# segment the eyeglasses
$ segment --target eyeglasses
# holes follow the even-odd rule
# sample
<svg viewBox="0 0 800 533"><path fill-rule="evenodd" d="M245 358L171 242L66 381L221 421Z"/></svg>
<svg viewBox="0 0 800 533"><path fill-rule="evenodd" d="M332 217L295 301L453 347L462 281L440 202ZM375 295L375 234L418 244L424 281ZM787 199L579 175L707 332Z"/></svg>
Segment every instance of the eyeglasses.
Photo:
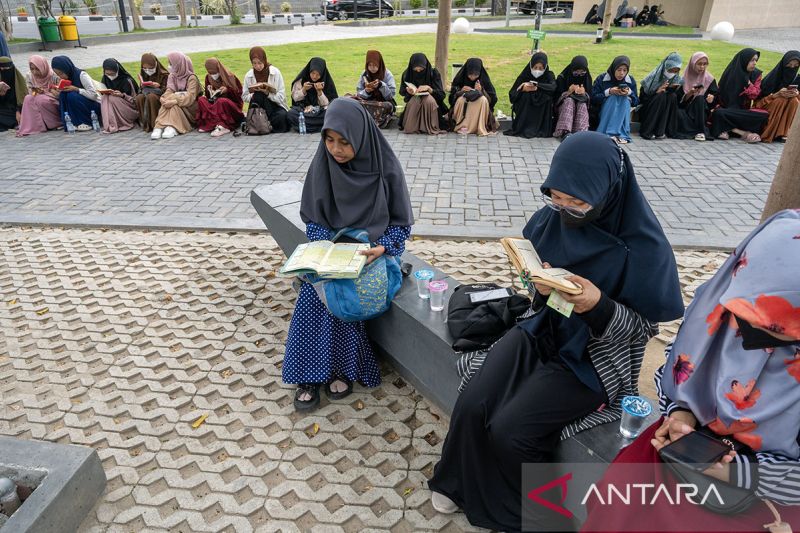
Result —
<svg viewBox="0 0 800 533"><path fill-rule="evenodd" d="M560 205L555 203L551 197L545 194L541 194L541 198L544 204L551 209L558 212L562 211L562 210L568 213L572 216L576 218L581 218L585 217L587 213L591 208L585 209L581 209L573 207L565 206Z"/></svg>

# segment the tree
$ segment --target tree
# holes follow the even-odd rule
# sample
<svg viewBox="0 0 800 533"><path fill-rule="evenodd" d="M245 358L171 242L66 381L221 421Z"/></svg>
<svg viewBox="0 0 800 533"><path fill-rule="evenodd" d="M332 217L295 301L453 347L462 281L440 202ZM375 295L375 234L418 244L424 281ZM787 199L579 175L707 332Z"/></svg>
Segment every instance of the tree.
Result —
<svg viewBox="0 0 800 533"><path fill-rule="evenodd" d="M133 25L135 30L142 30L142 23L141 23L139 6L137 0L129 0L129 7L131 10L131 17L133 21Z"/></svg>
<svg viewBox="0 0 800 533"><path fill-rule="evenodd" d="M435 56L435 66L444 80L446 81L451 21L451 0L444 0L439 3L438 19Z"/></svg>
<svg viewBox="0 0 800 533"><path fill-rule="evenodd" d="M762 222L777 212L787 208L800 209L800 107L796 114L788 135L787 140L774 177L761 218Z"/></svg>
<svg viewBox="0 0 800 533"><path fill-rule="evenodd" d="M608 40L609 36L610 28L613 17L612 12L612 8L613 0L607 0L605 6L605 10L602 16L603 40L604 41Z"/></svg>
<svg viewBox="0 0 800 533"><path fill-rule="evenodd" d="M180 27L187 27L187 22L186 7L185 0L177 0L176 5L179 13L180 21Z"/></svg>

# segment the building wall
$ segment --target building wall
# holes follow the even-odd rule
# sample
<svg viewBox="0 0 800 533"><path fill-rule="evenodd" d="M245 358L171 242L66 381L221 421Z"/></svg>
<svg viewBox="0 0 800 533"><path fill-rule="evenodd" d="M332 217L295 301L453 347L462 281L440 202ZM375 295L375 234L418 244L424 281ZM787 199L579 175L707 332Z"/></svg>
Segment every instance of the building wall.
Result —
<svg viewBox="0 0 800 533"><path fill-rule="evenodd" d="M656 3L661 4L665 14L665 19L672 24L683 26L697 27L700 24L704 9L706 0L663 0L652 2L645 0L629 0L628 5L640 9L646 4ZM573 10L572 22L583 22L585 16L593 4L598 4L603 0L575 0ZM622 2L622 0L609 0L612 4L612 16L616 13L616 9ZM787 0L790 2L798 0Z"/></svg>

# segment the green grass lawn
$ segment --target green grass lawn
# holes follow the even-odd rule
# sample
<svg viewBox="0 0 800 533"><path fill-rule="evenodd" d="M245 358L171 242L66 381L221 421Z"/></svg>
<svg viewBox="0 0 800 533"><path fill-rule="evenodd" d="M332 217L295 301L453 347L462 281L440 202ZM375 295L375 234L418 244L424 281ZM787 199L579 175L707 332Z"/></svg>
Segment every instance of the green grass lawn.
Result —
<svg viewBox="0 0 800 533"><path fill-rule="evenodd" d="M696 29L686 26L659 26L649 25L647 26L629 28L613 27L611 29L613 33L629 33L633 32L637 33L658 34L693 34ZM542 30L555 31L562 31L588 33L594 34L598 26L579 23L560 23L558 24L549 24L543 27Z"/></svg>
<svg viewBox="0 0 800 533"><path fill-rule="evenodd" d="M34 42L38 41L37 39L23 38L13 38L7 42L9 43L7 44L16 44Z"/></svg>
<svg viewBox="0 0 800 533"><path fill-rule="evenodd" d="M366 49L377 49L382 52L388 69L392 71L398 81L412 53L419 51L426 53L433 63L435 44L435 34L413 34L398 36L339 40L325 43L303 43L266 47L269 60L282 71L287 86L311 57L318 55L326 59L340 95L355 91L355 85L363 69ZM693 52L701 50L708 54L710 61L710 71L718 78L731 58L742 46L717 41L628 39L615 41L600 45L593 44L593 40L581 37L564 37L548 36L544 42L544 50L550 57L550 67L557 75L574 55L582 54L588 58L593 78L606 70L614 57L623 54L632 58L632 75L639 81L671 51L678 51L686 62ZM529 59L531 41L523 35L453 34L450 40L449 63L462 62L470 57L481 57L497 90L499 99L498 107L509 115L508 89ZM241 79L250 67L247 48L221 51L189 54L202 81L205 71L203 65L205 59L213 56L218 58ZM781 57L779 53L763 51L759 64L763 69L771 69ZM100 67L87 70L96 80L102 76ZM124 65L132 73L138 73L139 65L135 62ZM449 80L452 76L450 71L442 74ZM141 43L142 50L146 52L146 45Z"/></svg>

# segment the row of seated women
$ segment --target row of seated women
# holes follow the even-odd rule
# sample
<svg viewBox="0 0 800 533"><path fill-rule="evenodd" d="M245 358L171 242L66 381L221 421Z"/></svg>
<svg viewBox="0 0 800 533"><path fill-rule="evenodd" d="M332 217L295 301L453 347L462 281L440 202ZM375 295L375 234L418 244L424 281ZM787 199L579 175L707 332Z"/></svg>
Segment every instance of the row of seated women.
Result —
<svg viewBox="0 0 800 533"><path fill-rule="evenodd" d="M760 53L747 47L733 58L718 83L710 73L708 56L701 51L694 54L681 75L682 59L676 52L671 53L642 80L640 89L630 72L631 62L627 56L617 56L605 72L592 81L587 58L576 55L557 77L550 69L546 53L534 53L509 90L513 121L508 135L531 137L562 137L591 128L611 136L623 144L631 141L630 128L631 110L638 107L641 124L640 135L646 139L666 138L728 139L732 132L747 142L785 140L800 100L797 76L800 52L790 50L765 77L756 66ZM0 125L7 129L19 125L17 135L28 135L61 127L66 112L79 131L91 129L91 112L101 118L104 131L111 133L133 128L137 123L155 139L173 137L196 128L217 137L237 129L244 120L244 104L265 109L274 133L300 129L301 120L307 133L320 131L328 104L340 95L323 58L312 58L290 85L291 108L280 69L269 63L264 48L253 47L249 54L252 67L242 82L215 57L205 61L206 75L202 87L189 58L178 52L168 54L169 70L152 54L143 55L137 82L115 59L105 60L99 86L65 56L54 57L51 66L40 56L30 57L30 74L24 79L7 58L0 58L4 84L0 84L0 104L5 104ZM498 94L480 58L469 58L455 75L447 99L441 76L423 53L413 54L401 78L399 92L406 105L399 122L403 132L436 134L448 131L489 136L500 129L494 113ZM370 50L354 94L380 127L387 127L395 113L397 86L379 51ZM62 79L71 83L62 89L55 88Z"/></svg>
<svg viewBox="0 0 800 533"><path fill-rule="evenodd" d="M635 26L660 25L668 25L663 19L664 12L660 4L651 7L647 5L639 12L635 6L628 8L628 0L624 0L622 4L617 8L616 14L613 18L613 22L615 26L620 26L623 21L628 21L635 22ZM593 4L584 19L584 24L602 24L605 7L605 1L600 6Z"/></svg>
<svg viewBox="0 0 800 533"><path fill-rule="evenodd" d="M596 130L614 137L623 144L631 141L630 129L631 111L638 107L641 126L640 134L644 139L677 138L704 140L708 138L728 139L733 132L747 142L784 140L800 103L797 72L800 65L800 51L789 51L765 77L756 67L759 56L757 51L747 48L736 54L717 83L708 70L709 58L704 52L695 52L681 75L682 59L676 52L670 54L644 78L638 91L636 81L630 73L630 58L618 55L605 72L592 81L586 57L577 55L557 77L548 69L548 57L542 52L533 55L528 66L520 73L509 93L513 111L513 125L508 134L530 137L559 137L589 129L592 122Z"/></svg>
<svg viewBox="0 0 800 533"><path fill-rule="evenodd" d="M565 140L556 151L540 193L542 202L522 232L547 264L568 269L583 293L557 295L574 305L571 313L557 311L545 303L556 296L550 287L533 283L531 309L487 351L461 354L468 359L447 435L429 483L433 508L445 514L462 510L471 524L497 531L566 531L563 516L524 498L528 491L553 479L537 479L523 486L522 468L525 463L549 463L560 441L604 423L620 423L622 397L636 394L647 342L659 332L659 323L684 319L655 376L663 417L622 450L614 463L640 463L634 478L620 479L616 468L609 469L599 491L608 494L607 483L663 484L671 495L681 480L661 468L660 449L696 431L736 449L713 460L701 475L746 494L749 504L728 516L711 512L695 500L677 505L669 498L626 505L590 505L585 531L759 531L775 518L761 499L779 504L781 517L796 525L800 515L800 276L800 210L783 210L755 229L733 253L713 278L697 289L691 305L685 310L674 253L637 180L631 158L617 142L598 132L580 132ZM346 230L358 230L370 244L366 261L398 266L415 221L402 165L369 113L353 99L340 98L332 102L322 125L322 135L305 179L299 212L309 240L332 240ZM283 383L297 385L293 407L304 414L320 407L323 393L332 402L348 402L356 383L369 388L380 386L382 376L363 322L343 321L329 311L308 277L303 279L287 336L282 372ZM557 491L539 495L559 506L564 503ZM368 290L382 291L378 282Z"/></svg>

